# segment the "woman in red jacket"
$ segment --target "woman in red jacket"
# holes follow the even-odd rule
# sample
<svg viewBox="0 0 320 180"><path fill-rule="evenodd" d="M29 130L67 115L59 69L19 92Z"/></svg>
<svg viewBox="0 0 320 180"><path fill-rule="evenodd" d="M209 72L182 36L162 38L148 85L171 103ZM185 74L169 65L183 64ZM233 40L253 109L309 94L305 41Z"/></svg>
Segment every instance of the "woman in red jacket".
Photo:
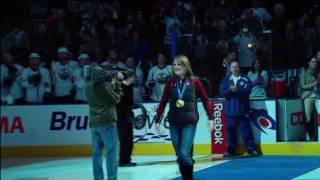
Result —
<svg viewBox="0 0 320 180"><path fill-rule="evenodd" d="M189 61L187 57L183 55L178 55L174 60L173 64L174 78L167 83L162 96L159 107L157 110L156 127L157 131L160 132L160 120L166 105L169 101L169 107L168 118L170 127L169 128L172 141L178 160L179 168L183 179L193 179L193 163L190 151L194 140L196 129L196 125L199 119L199 115L197 107L197 98L200 97L209 118L210 131L213 127L213 110L209 103L205 90L199 79L194 75Z"/></svg>

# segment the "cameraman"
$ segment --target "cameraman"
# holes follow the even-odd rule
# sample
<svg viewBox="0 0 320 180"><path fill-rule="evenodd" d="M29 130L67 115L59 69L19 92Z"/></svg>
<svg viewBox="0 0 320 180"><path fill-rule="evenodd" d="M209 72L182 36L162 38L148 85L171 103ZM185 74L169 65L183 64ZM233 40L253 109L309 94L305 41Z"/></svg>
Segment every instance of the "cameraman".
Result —
<svg viewBox="0 0 320 180"><path fill-rule="evenodd" d="M118 170L118 160L119 144L117 128L117 115L116 106L120 101L123 94L121 87L121 81L118 79L123 79L123 75L119 72L113 78L111 82L107 82L100 76L92 76L94 74L102 74L107 73L101 68L90 68L91 74L90 80L85 84L84 88L85 92L85 96L89 106L89 112L91 132L92 152L93 167L93 171L94 179L104 179L104 175L102 165L102 151L104 147L106 151L106 160L107 175L108 179L116 180L118 175L117 168ZM99 71L101 72L94 72Z"/></svg>
<svg viewBox="0 0 320 180"><path fill-rule="evenodd" d="M49 73L48 69L45 68L40 66L40 55L37 53L31 53L29 56L29 67L28 67L22 72L21 79L21 83L22 87L24 87L26 91L25 100L28 103L42 103L44 98L45 97L49 97L51 93L51 85L49 77Z"/></svg>

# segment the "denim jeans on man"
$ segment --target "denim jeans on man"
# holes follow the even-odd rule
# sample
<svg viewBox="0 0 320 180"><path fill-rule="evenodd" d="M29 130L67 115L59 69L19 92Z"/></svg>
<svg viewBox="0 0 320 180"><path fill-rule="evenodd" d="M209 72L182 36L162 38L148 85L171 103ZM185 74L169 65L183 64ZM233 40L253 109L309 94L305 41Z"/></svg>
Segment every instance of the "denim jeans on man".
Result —
<svg viewBox="0 0 320 180"><path fill-rule="evenodd" d="M193 163L192 158L190 153L194 140L194 138L196 130L196 125L192 124L187 124L189 125L170 125L170 132L172 143L174 147L179 164L188 165L193 165Z"/></svg>
<svg viewBox="0 0 320 180"><path fill-rule="evenodd" d="M117 127L115 123L112 124L104 127L91 128L91 132L92 136L91 140L92 142L92 148L93 168L94 180L103 180L104 178L103 168L102 163L103 158L102 157L102 152L103 148L105 149L106 153L106 164L107 174L108 180L116 180L117 178L118 161L119 147L119 142L118 138Z"/></svg>

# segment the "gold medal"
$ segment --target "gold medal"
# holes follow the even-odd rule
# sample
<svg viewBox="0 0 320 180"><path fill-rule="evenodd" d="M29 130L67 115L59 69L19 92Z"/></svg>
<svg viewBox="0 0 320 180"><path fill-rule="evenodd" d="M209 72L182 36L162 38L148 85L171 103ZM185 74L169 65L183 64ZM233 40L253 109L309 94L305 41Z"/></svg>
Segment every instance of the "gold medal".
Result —
<svg viewBox="0 0 320 180"><path fill-rule="evenodd" d="M183 107L184 105L184 101L180 99L179 98L176 102L176 106L179 108Z"/></svg>

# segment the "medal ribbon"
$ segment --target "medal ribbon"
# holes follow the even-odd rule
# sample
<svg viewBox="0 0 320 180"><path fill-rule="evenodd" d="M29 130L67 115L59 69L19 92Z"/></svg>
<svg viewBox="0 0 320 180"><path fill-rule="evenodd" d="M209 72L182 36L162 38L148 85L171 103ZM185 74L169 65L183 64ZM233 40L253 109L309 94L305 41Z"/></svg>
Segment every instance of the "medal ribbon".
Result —
<svg viewBox="0 0 320 180"><path fill-rule="evenodd" d="M181 100L182 99L185 92L186 88L188 84L188 80L187 79L184 83L183 88L182 86L182 90L181 90L178 82L176 82L176 86L177 88L176 87L178 95L178 99Z"/></svg>

